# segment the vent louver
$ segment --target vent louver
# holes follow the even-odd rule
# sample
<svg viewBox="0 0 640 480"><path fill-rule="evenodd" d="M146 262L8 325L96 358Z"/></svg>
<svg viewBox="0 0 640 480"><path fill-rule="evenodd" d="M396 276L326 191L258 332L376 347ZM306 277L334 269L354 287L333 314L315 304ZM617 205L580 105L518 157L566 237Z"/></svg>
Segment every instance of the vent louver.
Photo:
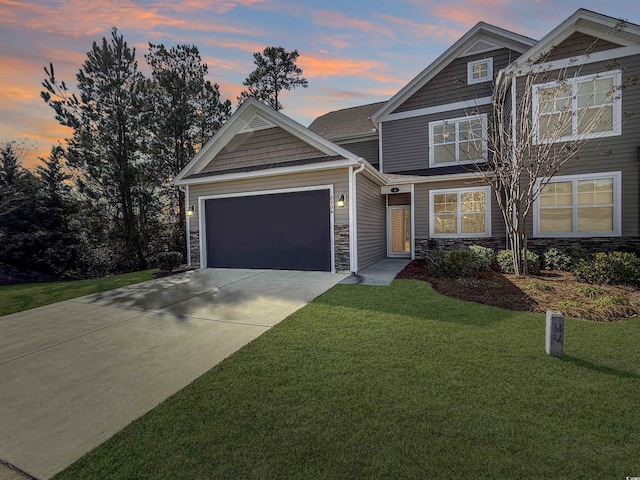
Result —
<svg viewBox="0 0 640 480"><path fill-rule="evenodd" d="M244 133L251 132L264 129L276 127L276 124L265 118L260 115L256 114L250 122L242 129L240 133Z"/></svg>
<svg viewBox="0 0 640 480"><path fill-rule="evenodd" d="M500 47L492 43L483 40L479 40L476 42L464 52L463 56L472 55L478 53L494 50L500 48Z"/></svg>

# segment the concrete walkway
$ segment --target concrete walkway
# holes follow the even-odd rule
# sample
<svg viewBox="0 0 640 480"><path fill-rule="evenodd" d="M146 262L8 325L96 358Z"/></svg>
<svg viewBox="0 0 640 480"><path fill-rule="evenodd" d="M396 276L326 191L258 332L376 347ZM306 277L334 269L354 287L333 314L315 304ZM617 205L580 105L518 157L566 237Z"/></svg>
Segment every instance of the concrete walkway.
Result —
<svg viewBox="0 0 640 480"><path fill-rule="evenodd" d="M412 260L408 259L390 258L385 258L359 271L358 274L350 276L340 282L342 284L354 284L380 286L389 286L397 274Z"/></svg>
<svg viewBox="0 0 640 480"><path fill-rule="evenodd" d="M169 277L0 317L0 459L39 479L48 479L239 349L343 279L345 275L318 272L206 269ZM6 478L12 474L4 467Z"/></svg>

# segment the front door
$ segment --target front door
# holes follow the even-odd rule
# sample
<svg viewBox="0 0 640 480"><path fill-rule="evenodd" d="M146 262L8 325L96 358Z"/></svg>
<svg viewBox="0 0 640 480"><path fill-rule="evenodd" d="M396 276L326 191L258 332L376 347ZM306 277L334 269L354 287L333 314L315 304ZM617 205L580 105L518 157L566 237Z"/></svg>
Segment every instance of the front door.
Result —
<svg viewBox="0 0 640 480"><path fill-rule="evenodd" d="M388 208L388 256L393 257L410 257L411 253L411 221L410 206L393 206Z"/></svg>

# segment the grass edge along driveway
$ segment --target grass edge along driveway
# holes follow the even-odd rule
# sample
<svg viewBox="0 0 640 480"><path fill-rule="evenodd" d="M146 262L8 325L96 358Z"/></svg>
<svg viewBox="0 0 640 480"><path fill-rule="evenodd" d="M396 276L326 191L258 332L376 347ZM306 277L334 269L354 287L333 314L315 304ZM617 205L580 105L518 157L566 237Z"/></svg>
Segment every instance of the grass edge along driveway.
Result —
<svg viewBox="0 0 640 480"><path fill-rule="evenodd" d="M0 286L0 316L6 315L58 302L143 282L152 279L152 275L158 269L151 269L142 271L129 273L94 279L24 284L5 286Z"/></svg>
<svg viewBox="0 0 640 480"><path fill-rule="evenodd" d="M55 477L64 479L355 478L617 478L640 475L640 380L640 319L608 324L567 320L565 358L557 359L544 354L544 316L508 311L444 297L422 282L400 279L387 288L338 285L217 366Z"/></svg>

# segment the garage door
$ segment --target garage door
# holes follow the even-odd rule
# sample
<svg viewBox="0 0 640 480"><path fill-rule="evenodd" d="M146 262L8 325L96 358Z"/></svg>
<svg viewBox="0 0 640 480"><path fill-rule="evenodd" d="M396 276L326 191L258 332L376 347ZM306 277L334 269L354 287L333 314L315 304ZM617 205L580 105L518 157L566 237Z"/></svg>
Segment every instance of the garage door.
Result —
<svg viewBox="0 0 640 480"><path fill-rule="evenodd" d="M321 271L331 271L331 261L329 189L320 190L262 195L211 199L205 201L207 263L209 267L279 269Z"/></svg>

